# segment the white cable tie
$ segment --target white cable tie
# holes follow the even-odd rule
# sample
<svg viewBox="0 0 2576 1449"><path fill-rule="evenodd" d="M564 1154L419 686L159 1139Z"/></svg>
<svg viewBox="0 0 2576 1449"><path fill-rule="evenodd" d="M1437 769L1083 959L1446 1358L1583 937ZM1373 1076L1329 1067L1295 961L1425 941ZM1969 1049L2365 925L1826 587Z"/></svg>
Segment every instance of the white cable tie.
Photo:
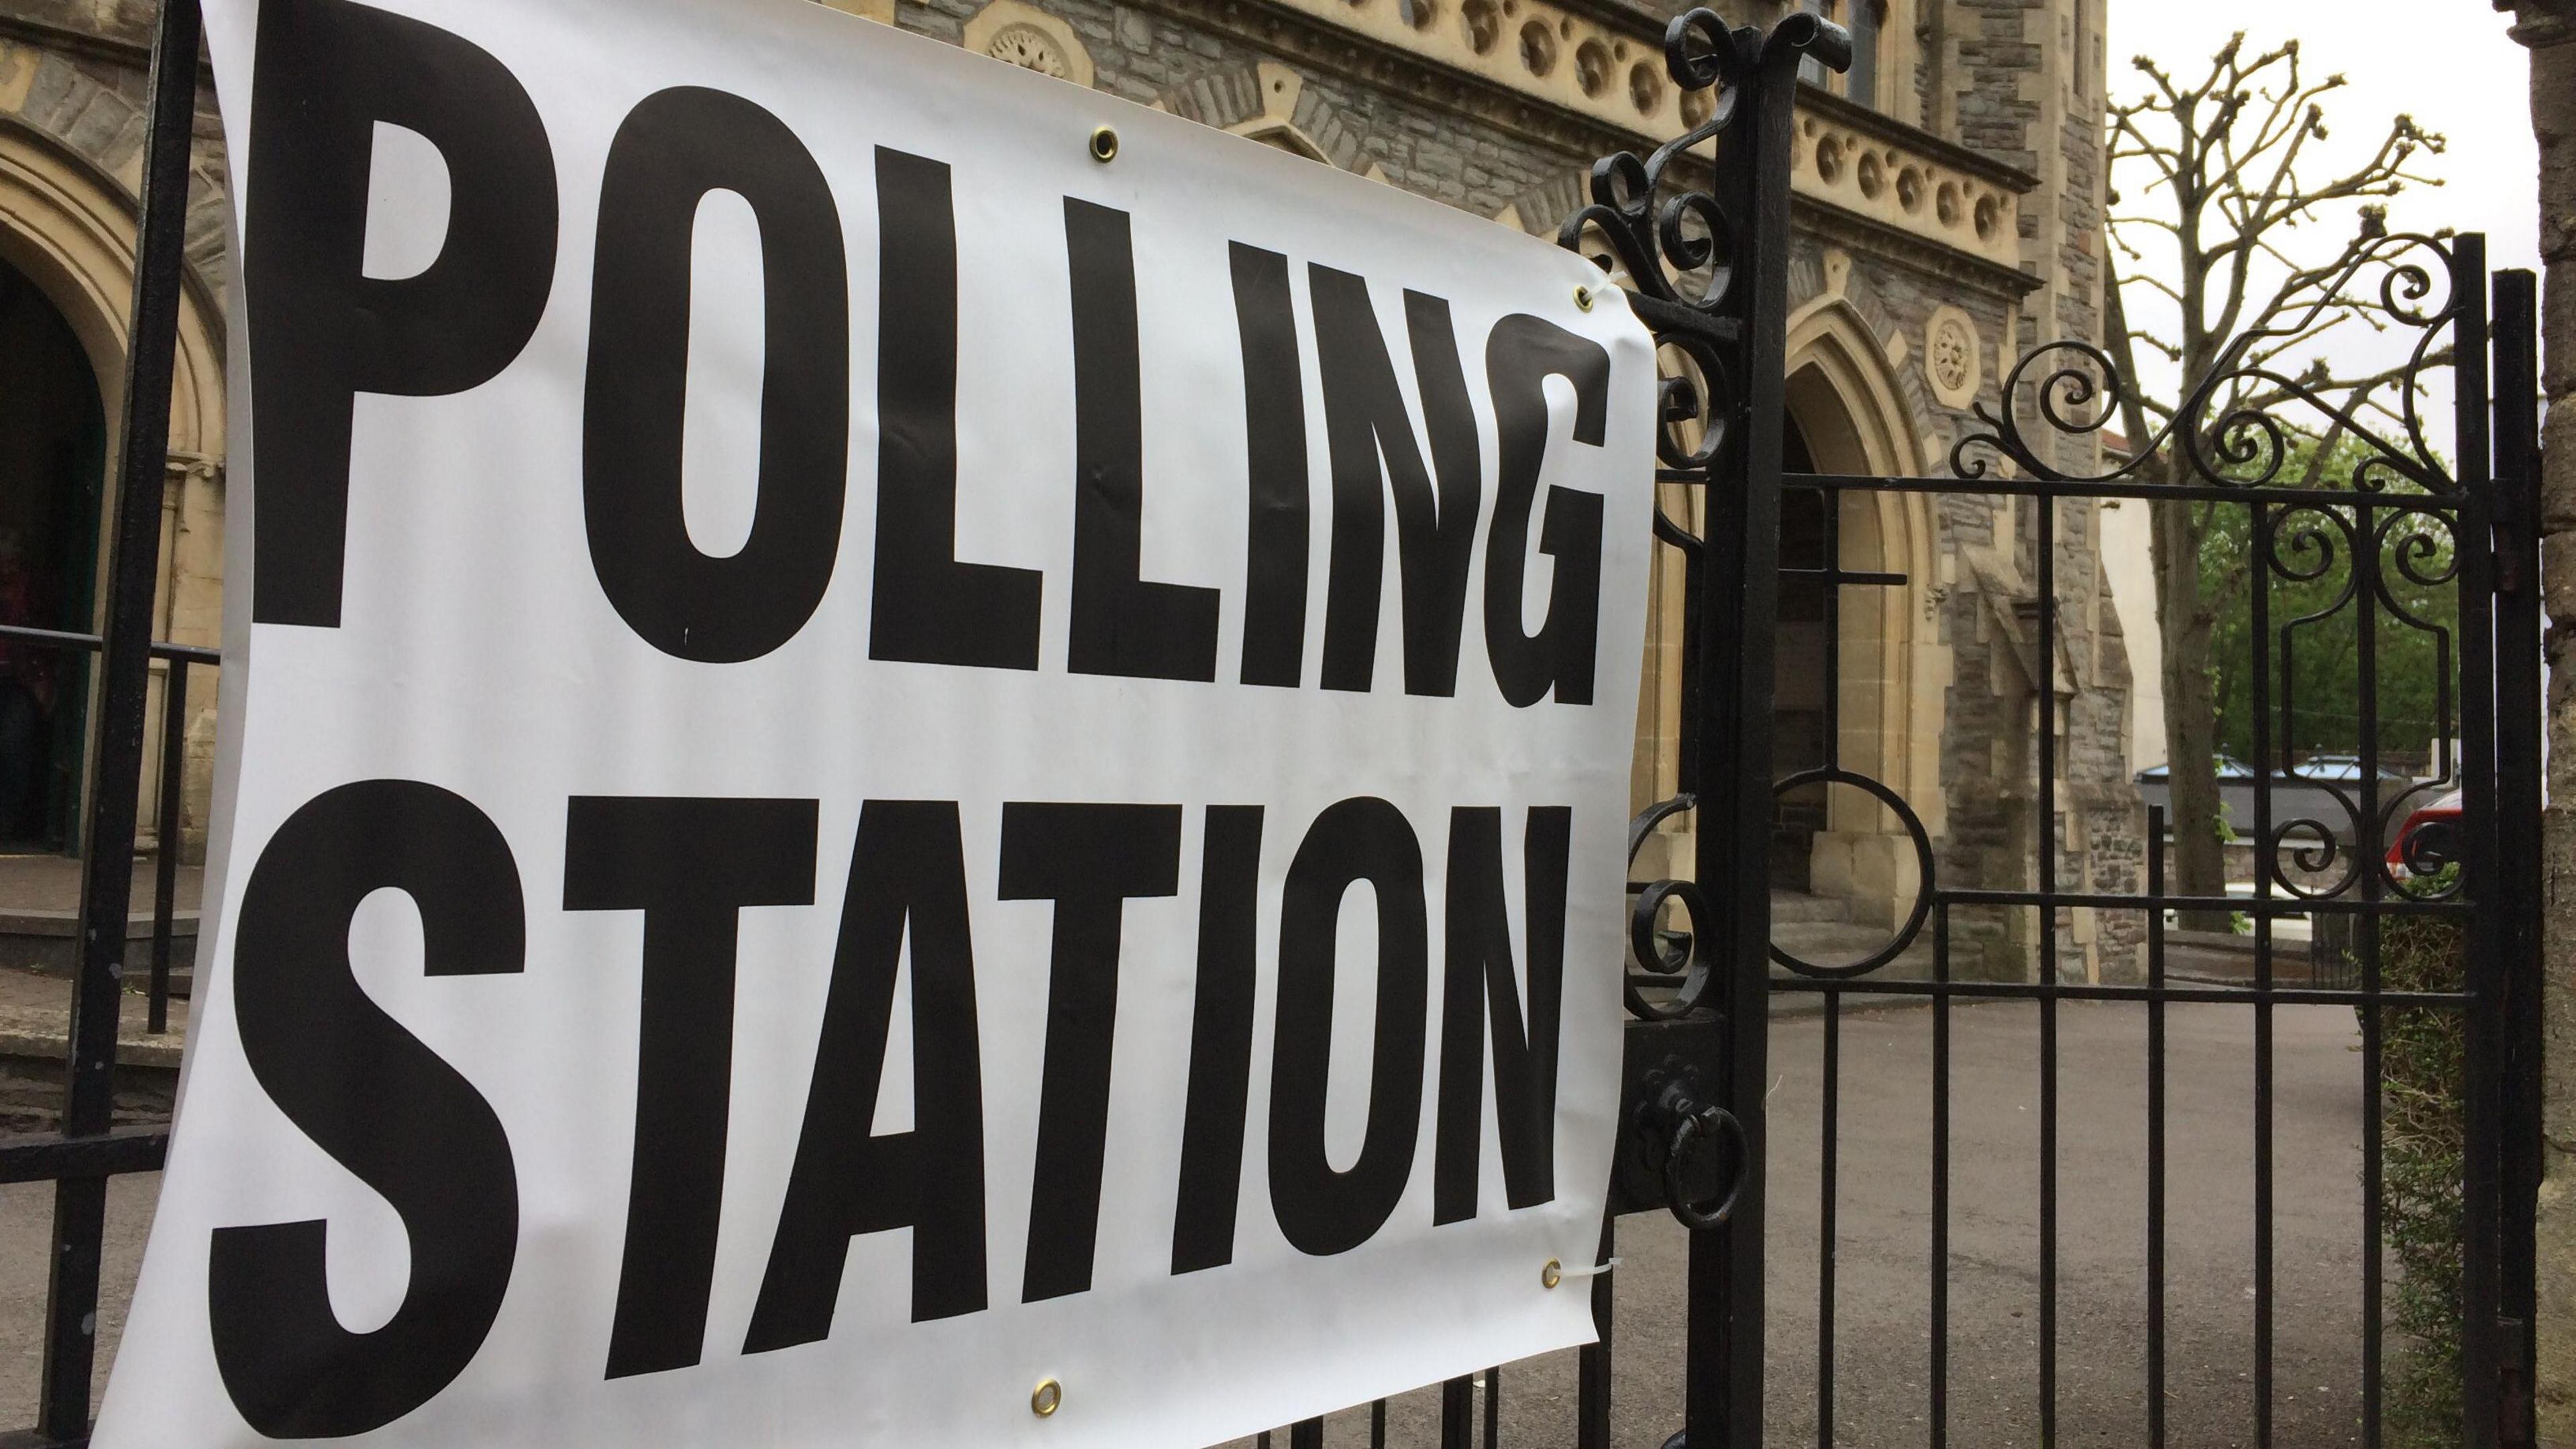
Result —
<svg viewBox="0 0 2576 1449"><path fill-rule="evenodd" d="M1614 1256L1605 1262L1590 1268L1572 1268L1560 1270L1560 1276L1565 1279L1587 1278L1605 1275L1621 1266L1623 1259Z"/></svg>

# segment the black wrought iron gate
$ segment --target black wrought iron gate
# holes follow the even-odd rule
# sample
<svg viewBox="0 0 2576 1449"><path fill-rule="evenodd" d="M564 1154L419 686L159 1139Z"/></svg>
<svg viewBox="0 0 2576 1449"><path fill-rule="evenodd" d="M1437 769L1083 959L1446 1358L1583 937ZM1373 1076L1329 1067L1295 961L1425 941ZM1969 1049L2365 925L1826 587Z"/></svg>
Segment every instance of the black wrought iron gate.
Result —
<svg viewBox="0 0 2576 1449"><path fill-rule="evenodd" d="M1662 480L1705 492L1700 531L1659 512L1655 530L1687 569L1682 796L1650 810L1635 835L1682 811L1697 811L1695 879L1634 885L1629 1072L1634 1135L1621 1162L1666 1171L1620 1184L1620 1208L1663 1203L1692 1227L1686 1441L1695 1446L1762 1443L1771 1021L1776 1000L1822 998L1821 1175L1813 1212L1821 1245L1814 1381L1816 1443L1837 1444L1833 1402L1840 1033L1848 1007L1928 997L1934 1043L1924 1436L1933 1446L1988 1437L1949 1414L1952 1011L1967 1002L2028 1001L2038 1013L2036 1423L2041 1444L2057 1441L2060 1004L2132 1002L2146 1019L2146 1311L2139 1329L2148 1442L2166 1444L2167 1009L2179 1003L2232 1005L2253 1017L2253 1442L2274 1442L2274 1016L2284 1005L2350 1005L2358 1015L2362 1146L2358 1442L2383 1441L2383 1038L2395 1013L2451 1013L2464 1029L2458 1202L2461 1444L2531 1443L2532 1217L2538 1170L2541 731L2535 284L2528 272L2488 273L2482 237L2383 236L2335 287L2376 290L2378 320L2413 343L2398 423L2379 430L2293 379L2269 373L2243 338L2209 378L2188 379L2174 423L2088 474L2064 467L2048 438L2096 433L2115 420L2128 382L2101 348L2067 341L2026 353L1940 479L1782 474L1792 98L1801 58L1846 65L1849 39L1811 16L1732 33L1705 10L1673 22L1666 45L1675 83L1716 92L1707 123L1647 157L1613 156L1594 167L1591 204L1565 222L1562 240L1615 268L1668 358ZM1850 496L1976 494L2020 499L2036 588L2032 835L2019 885L1950 885L1914 805L1882 781L1836 766L1775 773L1770 732L1783 490L1819 493L1829 519ZM2066 506L2107 499L2240 511L2248 524L2252 748L2251 893L2196 897L2167 890L2162 811L2148 812L2142 890L2064 888L2058 700L2046 677L2057 652ZM1772 942L1769 888L1774 800L1826 788L1853 791L1884 808L1910 838L1919 885L1910 915L1864 960L1806 962ZM2352 782L2295 761L2289 653L2338 620L2359 658ZM2430 779L2385 772L2375 663L2391 630L2433 635L2441 688ZM2249 979L2224 985L2177 980L2168 969L2169 913L2243 915L2253 936ZM2061 931L2074 911L2127 914L2145 926L2143 979L2104 983L2061 969ZM2382 945L2408 920L2445 921L2465 939L2453 979L2390 983ZM1960 969L1951 929L1963 915L2033 914L2028 970ZM2413 388L2448 352L2455 398L2452 461L2427 442ZM2274 618L2276 595L2339 570L2345 585L2324 607ZM2293 918L2335 945L2286 965L2277 937ZM2341 468L2295 466L2293 439L2322 437L2349 455ZM2328 798L2330 820L2281 808L2292 790ZM1690 147L1714 148L1705 191L1691 186ZM1846 574L1826 555L1824 586L1887 580ZM1588 1417L1583 1443L1608 1442Z"/></svg>
<svg viewBox="0 0 2576 1449"><path fill-rule="evenodd" d="M1822 998L1823 1083L1818 1442L1833 1445L1838 1044L1849 1004L1928 997L1934 1036L1925 1438L1933 1446L1984 1441L1948 1412L1950 1066L1954 1008L1999 999L2035 1005L2041 1080L2037 1417L2043 1444L2056 1438L2059 1007L2082 1000L2134 1004L2148 1033L2146 1319L2139 1325L2150 1441L2165 1443L2166 1012L2179 1003L2231 1004L2253 1016L2256 1442L2272 1442L2273 1014L2283 1005L2346 1004L2359 1013L2365 1162L2360 1436L2381 1438L2381 1042L2393 1012L2448 1012L2464 1023L2465 1164L2459 1180L2462 1443L2478 1447L2529 1444L2538 1122L2540 699L2536 302L2528 273L2488 274L2480 238L2389 237L2372 256L2386 320L2416 335L2418 367L2446 344L2454 356L2456 459L2438 457L2410 410L2399 438L2375 436L2285 379L2287 404L2360 439L2366 461L2327 487L2282 476L2291 422L2233 410L2241 375L2198 380L2176 426L2098 477L2058 469L2044 434L2099 430L2123 382L2098 348L2069 343L2031 353L2005 382L2005 406L1954 452L1949 479L1782 475L1792 106L1800 61L1848 64L1848 37L1806 14L1761 34L1697 10L1672 23L1665 48L1675 83L1714 95L1704 123L1649 156L1604 159L1564 241L1603 259L1667 352L1661 479L1704 495L1701 530L1658 512L1655 531L1684 560L1687 606L1682 794L1639 819L1631 842L1685 811L1698 822L1693 878L1637 883L1629 947L1628 1116L1602 1254L1610 1259L1619 1213L1670 1212L1689 1227L1685 1440L1697 1449L1760 1444L1764 1432L1767 1097L1775 998ZM1914 806L1885 783L1834 765L1775 778L1771 733L1780 512L1785 488L1846 495L1976 493L2028 500L2041 660L2057 634L2061 503L2114 498L2244 509L2251 522L2256 773L2251 896L2196 898L2168 892L2156 847L2141 891L2064 890L2053 809L2060 786L2053 690L2036 690L2034 841L2024 887L1950 885ZM166 0L157 35L107 621L101 637L0 629L12 643L102 654L77 980L60 1131L0 1140L0 1183L55 1183L39 1424L0 1442L73 1446L87 1439L108 1179L159 1167L164 1131L113 1126L113 1088L150 658L169 660L152 1028L166 990L177 741L187 666L213 659L149 637L199 40L195 0ZM1911 836L1921 888L1911 914L1883 949L1855 963L1804 962L1771 944L1768 854L1780 794L1828 788L1863 792ZM2274 784L2321 784L2292 768L2273 652L2345 610L2362 663L2358 771L2349 789L2323 781L2343 819L2278 818ZM2384 785L2371 669L2382 627L2432 631L2448 665L2437 780ZM2241 986L2180 983L2167 970L2168 911L2244 912L2253 928L2253 975ZM2136 983L2065 980L2057 925L2076 909L2141 917L2148 965ZM1964 915L2005 910L2040 916L2025 980L1954 971L1952 927ZM2384 979L2382 938L2405 919L2451 922L2467 936L2460 979L2396 989ZM1582 1352L1572 1439L1587 1449L1611 1444L1611 1276L1591 1279L1604 1342ZM2351 971L2328 978L2282 967L2276 930L2291 917L2339 924ZM2339 556L2352 582L2324 615L2271 619L2271 582L2312 580ZM1440 1396L1443 1449L1472 1441L1479 1397L1460 1379ZM2459 816L2406 830L2412 811L2446 789L2460 792ZM2173 449L2188 459L2189 482L2147 482L2144 465ZM1482 1386L1483 1443L1498 1440L1500 1373ZM2457 623L2428 621L2404 600L2447 591ZM1929 971L1890 969L1911 948L1929 932ZM1300 1448L1325 1440L1319 1420L1288 1431Z"/></svg>

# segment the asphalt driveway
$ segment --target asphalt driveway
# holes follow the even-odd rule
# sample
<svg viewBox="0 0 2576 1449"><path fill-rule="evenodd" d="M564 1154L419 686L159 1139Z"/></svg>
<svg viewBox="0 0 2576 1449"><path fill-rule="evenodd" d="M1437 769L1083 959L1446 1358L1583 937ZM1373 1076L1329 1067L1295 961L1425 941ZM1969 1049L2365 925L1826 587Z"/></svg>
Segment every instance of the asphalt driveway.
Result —
<svg viewBox="0 0 2576 1449"><path fill-rule="evenodd" d="M1929 1443L1932 1012L1915 1006L1843 1017L1832 1438L1818 1434L1818 1335L1821 1018L1786 1020L1775 1029L1767 1442L1885 1448ZM1969 1449L2039 1446L2039 1032L2036 1006L1998 1002L1954 1008L1948 1442ZM2130 1004L2067 1003L2061 1009L2057 1439L2063 1445L2146 1443L2146 1010ZM2168 1442L2180 1449L2227 1449L2254 1444L2253 1010L2234 1004L2168 1008ZM2347 1007L2276 1007L2274 1445L2297 1449L2359 1444L2362 1081L2355 1016ZM1635 1216L1621 1225L1613 1438L1624 1449L1654 1449L1680 1427L1685 1234L1666 1216ZM1502 1374L1503 1444L1571 1444L1576 1400L1573 1354L1508 1366ZM1390 1443L1437 1445L1438 1394L1424 1391L1390 1405ZM1367 1444L1363 1410L1330 1421L1328 1445Z"/></svg>
<svg viewBox="0 0 2576 1449"><path fill-rule="evenodd" d="M1927 1443L1932 1012L1917 1007L1844 1016L1833 1444L1876 1448ZM1969 1449L2038 1445L2038 1009L1998 1002L1954 1009L1949 1415L1953 1442ZM2123 1003L2062 1006L2058 1437L2064 1445L2144 1443L2145 1009ZM2196 1449L2253 1443L2253 1010L2241 1005L2174 1006L2170 1010L2169 1442ZM2361 1069L2352 1012L2341 1007L2276 1009L2276 1446L2292 1449L2359 1443ZM1774 1054L1769 1420L1772 1445L1817 1444L1818 1137L1822 1020L1811 1016L1780 1024ZM1636 1216L1621 1226L1615 1440L1650 1449L1679 1427L1684 1233L1666 1216ZM49 1186L0 1187L0 1426L33 1422ZM1502 1443L1556 1446L1573 1440L1574 1356L1566 1353L1504 1369ZM112 1188L102 1338L112 1350L136 1268L157 1178L123 1179ZM1437 1393L1424 1391L1390 1405L1391 1443L1437 1444ZM1368 1416L1360 1410L1332 1420L1328 1444L1365 1445Z"/></svg>

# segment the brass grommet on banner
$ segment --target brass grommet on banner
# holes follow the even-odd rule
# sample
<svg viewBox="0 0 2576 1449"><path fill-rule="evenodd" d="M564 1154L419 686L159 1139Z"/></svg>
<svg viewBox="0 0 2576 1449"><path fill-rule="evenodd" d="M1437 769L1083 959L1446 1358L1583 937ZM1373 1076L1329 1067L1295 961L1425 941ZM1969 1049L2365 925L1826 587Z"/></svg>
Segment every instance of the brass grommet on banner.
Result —
<svg viewBox="0 0 2576 1449"><path fill-rule="evenodd" d="M1116 158L1119 148L1119 139L1115 129L1103 125L1093 132L1090 141L1090 153L1097 162L1108 163Z"/></svg>
<svg viewBox="0 0 2576 1449"><path fill-rule="evenodd" d="M1031 1396L1031 1409L1036 1416L1043 1418L1053 1416L1061 1406L1063 1394L1061 1383L1053 1378L1046 1378L1037 1384Z"/></svg>
<svg viewBox="0 0 2576 1449"><path fill-rule="evenodd" d="M1540 1278L1543 1288L1554 1290L1565 1280L1605 1276L1620 1266L1624 1260L1614 1257L1602 1263L1586 1268L1569 1270L1564 1268L1558 1259L1551 1259L1543 1266Z"/></svg>
<svg viewBox="0 0 2576 1449"><path fill-rule="evenodd" d="M1574 294L1574 299L1579 309L1587 313L1593 309L1595 298L1593 290L1588 287L1576 287Z"/></svg>

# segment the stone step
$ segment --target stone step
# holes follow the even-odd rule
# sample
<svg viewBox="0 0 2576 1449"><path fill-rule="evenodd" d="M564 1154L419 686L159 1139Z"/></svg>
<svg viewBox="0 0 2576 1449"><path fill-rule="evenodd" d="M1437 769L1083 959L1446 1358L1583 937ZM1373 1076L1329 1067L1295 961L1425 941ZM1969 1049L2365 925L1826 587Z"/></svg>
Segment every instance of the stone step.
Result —
<svg viewBox="0 0 2576 1449"><path fill-rule="evenodd" d="M0 969L0 1063L17 1062L17 1067L0 1066L0 1079L14 1071L19 1077L49 1075L59 1100L62 1065L66 1061L73 991L70 981L60 976L19 969ZM119 1018L117 1058L120 1066L176 1072L190 1018L189 1001L177 997L168 1004L167 1032L149 1033L149 1002L138 986L117 994ZM14 1117L17 1109L9 1104L10 1090L0 1085L0 1118Z"/></svg>
<svg viewBox="0 0 2576 1449"><path fill-rule="evenodd" d="M1863 959L1879 951L1890 938L1891 932L1880 927L1847 922L1774 922L1771 938L1775 946L1806 961L1820 965L1833 966Z"/></svg>
<svg viewBox="0 0 2576 1449"><path fill-rule="evenodd" d="M1801 923L1850 922L1852 918L1850 901L1789 891L1774 890L1770 896L1772 920L1776 926L1785 923Z"/></svg>
<svg viewBox="0 0 2576 1449"><path fill-rule="evenodd" d="M1928 981L1934 978L1934 959L1927 931L1927 939L1919 939L1893 959L1870 973L1867 979L1890 981ZM1832 968L1855 963L1875 954L1874 946L1867 950L1855 949L1832 956L1801 954L1801 959L1819 967ZM1798 975L1776 961L1771 962L1772 973L1779 978ZM1883 944L1885 936L1877 938Z"/></svg>
<svg viewBox="0 0 2576 1449"><path fill-rule="evenodd" d="M78 964L79 913L66 909L0 908L0 968L28 969L61 975L69 975ZM136 972L148 970L155 922L146 898L146 909L128 916L126 962ZM184 971L194 960L199 913L194 909L180 909L173 912L171 924L173 969Z"/></svg>
<svg viewBox="0 0 2576 1449"><path fill-rule="evenodd" d="M1819 968L1836 968L1867 959L1881 950L1892 934L1884 928L1831 920L1774 922L1773 943ZM1868 974L1868 981L1931 981L1935 973L1931 934L1928 928L1892 960ZM1823 996L1815 992L1774 993L1770 1007L1774 1015L1791 1016L1822 1010ZM1921 1004L1930 999L1920 995L1862 996L1846 997L1847 1005L1870 1009ZM1659 1000L1676 980L1631 971L1628 979ZM1773 978L1784 979L1798 975L1775 960L1769 964Z"/></svg>

